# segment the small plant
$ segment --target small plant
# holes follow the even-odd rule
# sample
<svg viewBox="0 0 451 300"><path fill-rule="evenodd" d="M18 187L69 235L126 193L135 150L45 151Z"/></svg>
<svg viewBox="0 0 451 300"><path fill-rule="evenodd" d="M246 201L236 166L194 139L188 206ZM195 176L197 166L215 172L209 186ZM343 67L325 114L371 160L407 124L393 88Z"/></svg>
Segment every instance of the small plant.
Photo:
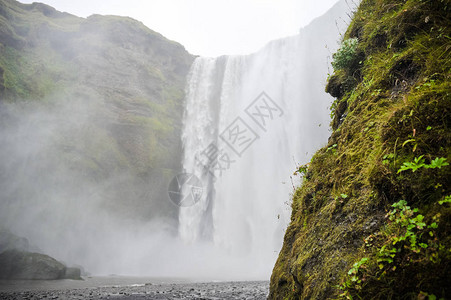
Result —
<svg viewBox="0 0 451 300"><path fill-rule="evenodd" d="M364 257L358 262L354 263L353 267L348 271L348 275L351 275L351 281L356 282L361 282L357 276L358 273L360 268L370 259L366 257Z"/></svg>
<svg viewBox="0 0 451 300"><path fill-rule="evenodd" d="M357 56L357 52L358 40L357 38L349 38L351 39L344 40L341 45L337 52L333 54L332 59L333 57L332 65L334 69L334 70L338 70L348 68L353 63Z"/></svg>
<svg viewBox="0 0 451 300"><path fill-rule="evenodd" d="M396 255L399 251L397 248L388 248L387 245L385 245L381 247L377 253L377 260L379 268L382 269L384 268L384 262L391 264L393 261Z"/></svg>
<svg viewBox="0 0 451 300"><path fill-rule="evenodd" d="M386 216L390 221L383 232L386 239L381 247L375 249L372 256L366 257L355 263L348 272L348 276L342 284L337 287L342 291L340 297L346 299L353 299L353 296L357 296L364 291L364 282L371 278L376 278L379 280L400 268L405 264L409 264L413 258L416 260L427 260L437 264L440 260L438 254L444 246L437 242L436 230L438 227L438 221L439 215L432 217L433 222L428 225L425 221L424 217L417 208L412 209L405 200L400 200L392 205L392 210L388 212ZM376 235L370 235L364 241L365 246L370 250L377 242ZM451 196L446 196L443 202L447 201L451 202Z"/></svg>
<svg viewBox="0 0 451 300"><path fill-rule="evenodd" d="M425 166L427 168L440 168L448 165L450 164L446 162L446 158L440 157L441 158L436 158L433 160L432 160L430 164Z"/></svg>
<svg viewBox="0 0 451 300"><path fill-rule="evenodd" d="M404 162L400 169L399 169L397 173L408 170L412 170L412 172L414 172L420 168L424 167L426 165L424 161L424 155L422 155L413 159L415 160L412 162Z"/></svg>
<svg viewBox="0 0 451 300"><path fill-rule="evenodd" d="M338 144L333 144L333 145L327 148L326 152L327 152L331 151L335 156L337 149L336 151L337 145Z"/></svg>
<svg viewBox="0 0 451 300"><path fill-rule="evenodd" d="M363 275L363 274L366 269L366 265L369 259L370 258L364 257L361 260L353 264L352 268L347 273L350 277L344 282L340 285L337 287L343 291L343 292L340 296L346 299L353 299L349 291L350 288L357 290L360 290L362 286L361 287L363 280L364 282Z"/></svg>
<svg viewBox="0 0 451 300"><path fill-rule="evenodd" d="M402 166L400 168L397 173L399 173L408 170L412 170L412 172L414 172L420 168L424 167L425 168L432 168L430 169L445 167L443 166L448 166L449 164L450 163L446 162L446 158L440 157L441 158L436 158L432 160L430 164L426 164L424 159L424 155L414 158L414 162L404 162Z"/></svg>
<svg viewBox="0 0 451 300"><path fill-rule="evenodd" d="M338 204L339 203L344 203L344 199L348 198L348 195L343 193L341 193L338 197L337 194L334 198L334 201L335 199L337 206Z"/></svg>
<svg viewBox="0 0 451 300"><path fill-rule="evenodd" d="M442 205L446 203L451 203L451 195L448 195L447 197L446 195L444 199L439 201L439 203L438 201L439 205Z"/></svg>
<svg viewBox="0 0 451 300"><path fill-rule="evenodd" d="M392 263L396 255L403 249L408 249L417 254L422 252L422 249L426 249L431 246L434 250L438 247L435 243L429 244L426 236L429 235L429 237L433 238L435 234L433 230L438 228L437 221L427 225L422 214L418 213L419 211L417 208L411 209L405 200L401 200L391 205L394 209L387 214L388 218L394 225L398 227L398 234L390 235L389 243L385 244L378 252L378 262L381 269L385 267L384 263ZM428 256L424 252L423 255Z"/></svg>
<svg viewBox="0 0 451 300"><path fill-rule="evenodd" d="M300 165L298 168L293 174L294 175L298 175L305 176L307 173L309 165L309 163L303 165Z"/></svg>
<svg viewBox="0 0 451 300"><path fill-rule="evenodd" d="M402 200L392 205L395 209L389 213L389 219L399 225L405 229L405 235L395 236L392 239L392 245L395 246L399 242L407 241L410 242L410 249L415 252L418 252L418 246L427 249L428 245L424 243L417 244L418 237L414 229L422 230L426 227L426 223L424 223L424 215L418 214L418 209L414 209L412 210L405 200Z"/></svg>

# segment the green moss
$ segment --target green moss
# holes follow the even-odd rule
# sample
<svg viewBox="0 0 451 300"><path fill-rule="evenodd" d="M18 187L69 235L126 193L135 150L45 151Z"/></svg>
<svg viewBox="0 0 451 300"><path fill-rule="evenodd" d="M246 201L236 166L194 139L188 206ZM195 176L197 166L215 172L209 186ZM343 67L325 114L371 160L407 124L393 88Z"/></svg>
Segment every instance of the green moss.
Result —
<svg viewBox="0 0 451 300"><path fill-rule="evenodd" d="M358 38L357 52L360 56L358 64L350 64L330 76L326 90L337 98L332 108L332 133L328 145L314 155L302 185L293 196L291 223L287 230L283 246L271 278L270 298L305 299L318 299L335 298L341 293L337 286L348 278L348 270L363 257L369 256L386 241L382 238L374 243L373 248L368 249L363 242L366 237L381 234L387 227L386 211L392 203L405 199L410 205L421 208L427 222L440 213L439 231L448 233L451 225L448 209L435 203L451 192L451 170L449 166L438 169L421 169L416 172L396 172L403 163L423 154L427 163L437 157L444 157L451 162L451 85L451 30L449 26L451 7L446 1L423 1L363 0L343 39ZM384 279L372 281L359 296L363 299L414 298L422 291L442 297L451 292L449 278L442 270L450 264L449 255L441 251L439 263L421 261L414 264L402 264ZM448 250L451 245L447 234L440 234L441 242ZM415 257L406 251L401 259L411 260ZM334 151L327 151L334 145Z"/></svg>
<svg viewBox="0 0 451 300"><path fill-rule="evenodd" d="M24 100L31 99L38 100L42 100L52 94L62 90L64 86L68 85L67 79L71 80L71 74L75 68L71 63L64 62L60 55L48 52L46 54L33 51L19 51L10 47L0 45L2 53L0 56L0 66L3 70L3 81L5 98L11 100L15 99Z"/></svg>
<svg viewBox="0 0 451 300"><path fill-rule="evenodd" d="M194 58L180 45L145 27L142 23L130 18L111 16L93 16L86 19L59 12L48 6L40 3L22 4L14 0L0 0L0 100L7 108L5 114L11 113L12 117L3 119L5 126L15 126L11 120L20 124L32 112L42 113L53 125L53 119L58 125L54 131L46 153L48 157L56 157L55 170L61 172L61 181L65 180L65 169L89 182L109 182L111 178L123 178L123 184L133 191L142 190L142 180L149 190L148 201L135 195L122 195L128 189L113 187L107 201L125 204L112 207L117 211L130 210L130 207L139 207L133 216L156 216L171 204L166 201L168 176L179 171L182 148L180 138L185 79ZM141 209L151 202L156 206L152 210ZM138 202L133 205L126 205L133 197ZM19 174L10 174L10 179ZM175 221L178 216L172 215Z"/></svg>

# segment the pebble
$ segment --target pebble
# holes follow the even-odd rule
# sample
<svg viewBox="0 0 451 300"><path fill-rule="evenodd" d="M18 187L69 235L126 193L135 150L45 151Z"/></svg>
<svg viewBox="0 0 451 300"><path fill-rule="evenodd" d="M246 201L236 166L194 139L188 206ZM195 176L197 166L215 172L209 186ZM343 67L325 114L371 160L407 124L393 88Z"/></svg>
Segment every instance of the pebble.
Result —
<svg viewBox="0 0 451 300"><path fill-rule="evenodd" d="M104 299L133 300L154 299L158 300L169 299L181 299L185 300L194 299L217 300L224 299L244 299L251 300L266 299L269 291L269 282L265 281L256 281L254 282L221 282L199 283L163 284L147 284L143 286L100 287L94 288L43 291L11 292L0 292L0 299L17 299L21 300L30 299L60 299L64 300L85 299Z"/></svg>

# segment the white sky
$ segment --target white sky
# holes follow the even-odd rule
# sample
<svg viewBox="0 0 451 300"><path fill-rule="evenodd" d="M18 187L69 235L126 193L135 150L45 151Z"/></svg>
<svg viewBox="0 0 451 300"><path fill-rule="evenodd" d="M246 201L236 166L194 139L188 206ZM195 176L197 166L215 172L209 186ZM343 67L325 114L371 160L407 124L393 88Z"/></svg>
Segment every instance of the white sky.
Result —
<svg viewBox="0 0 451 300"><path fill-rule="evenodd" d="M306 25L313 19L323 14L339 0L107 0L18 0L23 3L42 2L52 6L59 10L83 17L93 14L108 14L128 16L143 22L146 26L170 39L181 43L190 53L206 56L217 56L225 54L244 54L256 51L271 40L289 35L296 34L300 28Z"/></svg>

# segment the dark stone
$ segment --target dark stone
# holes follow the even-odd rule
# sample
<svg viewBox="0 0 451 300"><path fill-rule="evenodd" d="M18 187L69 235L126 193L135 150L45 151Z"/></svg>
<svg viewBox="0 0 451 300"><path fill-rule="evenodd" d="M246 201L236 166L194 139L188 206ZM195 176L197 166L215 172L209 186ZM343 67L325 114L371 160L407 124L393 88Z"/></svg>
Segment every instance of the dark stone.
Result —
<svg viewBox="0 0 451 300"><path fill-rule="evenodd" d="M8 250L0 254L0 279L40 279L47 280L64 278L66 268L64 265L53 258L47 255L16 250Z"/></svg>
<svg viewBox="0 0 451 300"><path fill-rule="evenodd" d="M346 117L345 112L348 106L346 100L344 100L339 102L335 110L334 118L332 122L332 127L335 131L343 122L345 117Z"/></svg>
<svg viewBox="0 0 451 300"><path fill-rule="evenodd" d="M77 280L81 279L81 272L80 268L72 267L67 267L65 270L64 275L64 279L72 279Z"/></svg>
<svg viewBox="0 0 451 300"><path fill-rule="evenodd" d="M326 88L326 92L330 94L333 97L337 98L341 98L343 95L342 78L341 80L340 76L333 74L329 79Z"/></svg>

